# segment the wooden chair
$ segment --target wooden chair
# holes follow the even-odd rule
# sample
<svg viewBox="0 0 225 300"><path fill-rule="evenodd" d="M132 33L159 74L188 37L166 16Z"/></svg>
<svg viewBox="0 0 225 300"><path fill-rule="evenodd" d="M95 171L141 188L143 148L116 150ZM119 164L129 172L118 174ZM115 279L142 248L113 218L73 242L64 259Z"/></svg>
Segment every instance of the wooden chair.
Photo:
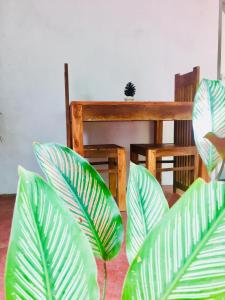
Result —
<svg viewBox="0 0 225 300"><path fill-rule="evenodd" d="M105 168L97 169L98 172L103 173L107 172L109 180L109 188L113 196L117 198L118 206L121 211L126 211L126 161L125 148L114 144L102 144L100 145L84 145L84 157L90 160L98 158L105 160L103 161L89 161L93 166L106 165L109 167L106 170ZM67 146L72 149L72 138L71 125L69 93L69 85L68 64L64 64L64 71L65 93L66 122Z"/></svg>
<svg viewBox="0 0 225 300"><path fill-rule="evenodd" d="M157 121L155 124L155 129L154 144L130 144L130 157L132 162L139 163L138 155L142 155L146 157L146 166L155 177L161 182L161 172L169 171L173 171L173 188L175 193L177 188L185 191L191 183L198 177L199 169L199 156L196 148L194 144L192 125L192 121L174 121L174 143L162 144L162 135L163 125L162 121ZM200 67L194 67L192 72L183 75L177 74L175 76L175 101L180 101L193 102L193 101L199 82ZM162 168L162 163L173 163L173 167L169 168ZM167 156L172 156L174 160L162 160L161 158Z"/></svg>

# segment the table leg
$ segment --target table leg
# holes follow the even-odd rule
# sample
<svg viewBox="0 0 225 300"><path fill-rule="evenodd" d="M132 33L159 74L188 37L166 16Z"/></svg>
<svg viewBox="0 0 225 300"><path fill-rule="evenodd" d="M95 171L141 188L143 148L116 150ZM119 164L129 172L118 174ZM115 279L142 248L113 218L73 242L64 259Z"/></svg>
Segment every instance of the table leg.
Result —
<svg viewBox="0 0 225 300"><path fill-rule="evenodd" d="M154 144L162 144L163 140L163 121L154 121ZM162 178L161 173L157 173L156 176L157 179L160 184L161 184L161 180ZM157 165L158 168L161 168L163 164L159 163ZM162 158L163 157L158 157L158 160L161 160Z"/></svg>
<svg viewBox="0 0 225 300"><path fill-rule="evenodd" d="M72 131L72 144L73 150L83 156L84 155L83 142L83 122L82 105L78 105L74 106L75 105L71 106L71 113Z"/></svg>
<svg viewBox="0 0 225 300"><path fill-rule="evenodd" d="M117 165L118 163L117 170L118 168L117 173L117 198L118 204L120 211L125 211L126 209L126 160L125 149L121 149L123 148L117 150L118 152L118 158Z"/></svg>

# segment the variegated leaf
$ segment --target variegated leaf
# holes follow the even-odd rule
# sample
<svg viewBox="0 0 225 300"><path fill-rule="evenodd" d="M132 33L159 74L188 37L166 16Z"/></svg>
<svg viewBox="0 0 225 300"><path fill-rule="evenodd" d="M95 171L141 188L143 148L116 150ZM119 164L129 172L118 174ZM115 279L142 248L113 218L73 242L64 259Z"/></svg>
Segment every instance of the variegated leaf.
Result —
<svg viewBox="0 0 225 300"><path fill-rule="evenodd" d="M214 181L207 185L203 180L197 179L176 204L172 208L166 216L147 238L142 247L133 261L129 269L125 280L122 299L131 300L141 299L150 300L183 299L224 299L225 291L225 187L224 183Z"/></svg>
<svg viewBox="0 0 225 300"><path fill-rule="evenodd" d="M201 157L208 171L211 173L215 168L221 161L222 159L214 146L210 141L205 138L205 135L210 132L216 134L220 138L225 138L225 88L224 84L220 81L212 80L208 80L204 79L201 82L195 97L193 111L193 125L195 142Z"/></svg>
<svg viewBox="0 0 225 300"><path fill-rule="evenodd" d="M131 162L130 167L130 171L127 192L127 222L126 245L126 250L129 263L131 263L144 241L147 236L159 223L164 216L169 210L168 204L160 185L155 178L147 169L142 166L138 166Z"/></svg>
<svg viewBox="0 0 225 300"><path fill-rule="evenodd" d="M30 172L20 169L20 175L10 240L7 257L5 276L6 288L6 299L10 300L17 299L34 299L38 300L55 299L69 300L74 299L99 299L99 293L97 283L97 272L95 260L90 246L85 236L62 202L50 186L40 177Z"/></svg>
<svg viewBox="0 0 225 300"><path fill-rule="evenodd" d="M55 144L36 144L34 146L35 153L40 166L47 178L49 182L54 188L58 194L65 202L73 215L78 222L81 228L88 238L95 255L104 260L109 260L117 255L121 247L123 236L123 229L121 216L117 206L109 190L100 176L96 171L86 160L70 149L61 145Z"/></svg>

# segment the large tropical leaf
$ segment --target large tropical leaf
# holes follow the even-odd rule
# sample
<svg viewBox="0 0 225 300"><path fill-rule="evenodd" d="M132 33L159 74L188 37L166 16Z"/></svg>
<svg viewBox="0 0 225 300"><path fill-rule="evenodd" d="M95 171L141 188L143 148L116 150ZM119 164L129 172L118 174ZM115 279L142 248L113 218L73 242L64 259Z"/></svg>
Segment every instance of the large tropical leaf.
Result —
<svg viewBox="0 0 225 300"><path fill-rule="evenodd" d="M126 243L126 247L127 255L129 263L131 263L144 241L147 236L155 227L161 220L165 214L165 213L169 211L168 203L158 182L155 178L147 169L142 166L138 166L131 162L130 167L130 171L128 183L127 194L127 224Z"/></svg>
<svg viewBox="0 0 225 300"><path fill-rule="evenodd" d="M221 157L214 146L210 141L205 138L205 135L209 132L216 134L220 138L225 138L225 88L224 84L220 81L212 80L208 80L204 79L201 82L195 97L193 111L193 119L194 139L201 157L208 171L211 173L219 163L221 163L222 158Z"/></svg>
<svg viewBox="0 0 225 300"><path fill-rule="evenodd" d="M95 255L104 260L108 260L117 255L121 247L123 236L123 232L122 219L116 203L101 177L91 165L86 160L70 149L61 145L55 144L36 144L34 146L35 153L40 166L47 178L58 194L65 202L72 213L87 236L91 244Z"/></svg>
<svg viewBox="0 0 225 300"><path fill-rule="evenodd" d="M175 205L161 222L146 239L142 247L133 261L127 274L123 291L123 299L130 300L142 299L146 300L185 299L224 299L225 295L225 183L215 181L207 184L199 178L187 191Z"/></svg>
<svg viewBox="0 0 225 300"><path fill-rule="evenodd" d="M78 225L62 202L50 186L40 177L30 172L20 169L20 176L15 207L9 247L7 257L5 276L6 286L6 298L10 300L15 299L38 299L36 300L57 299L67 300L74 299L99 299L99 293L97 283L97 278L96 265L92 251L87 239L80 229Z"/></svg>

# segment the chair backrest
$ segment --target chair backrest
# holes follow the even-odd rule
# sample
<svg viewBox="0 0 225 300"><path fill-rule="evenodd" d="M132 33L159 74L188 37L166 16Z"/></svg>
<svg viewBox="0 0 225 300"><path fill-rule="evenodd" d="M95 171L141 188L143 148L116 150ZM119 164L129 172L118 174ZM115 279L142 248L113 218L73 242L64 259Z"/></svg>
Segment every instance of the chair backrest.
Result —
<svg viewBox="0 0 225 300"><path fill-rule="evenodd" d="M197 66L192 69L194 70L190 72L182 75L178 74L175 75L175 101L180 101L193 102L195 94L199 85L200 67ZM192 121L175 121L174 124L174 143L180 145L189 146L187 145L192 145L194 144L194 140L192 126Z"/></svg>
<svg viewBox="0 0 225 300"><path fill-rule="evenodd" d="M70 111L69 91L69 78L68 69L68 65L66 62L64 65L64 76L65 94L65 103L66 121L66 129L67 143L67 147L72 148L71 128Z"/></svg>
<svg viewBox="0 0 225 300"><path fill-rule="evenodd" d="M195 94L197 90L199 83L199 79L200 69L198 66L193 68L193 71L182 75L178 74L175 75L175 101L188 102L193 102ZM177 145L187 146L194 145L194 136L193 132L192 121L174 121L174 143ZM194 178L194 171L175 171L173 180L174 182L174 187L177 187L182 190L186 190L191 183L193 182ZM186 156L182 157L175 157L175 167L192 166L194 162L193 157Z"/></svg>

